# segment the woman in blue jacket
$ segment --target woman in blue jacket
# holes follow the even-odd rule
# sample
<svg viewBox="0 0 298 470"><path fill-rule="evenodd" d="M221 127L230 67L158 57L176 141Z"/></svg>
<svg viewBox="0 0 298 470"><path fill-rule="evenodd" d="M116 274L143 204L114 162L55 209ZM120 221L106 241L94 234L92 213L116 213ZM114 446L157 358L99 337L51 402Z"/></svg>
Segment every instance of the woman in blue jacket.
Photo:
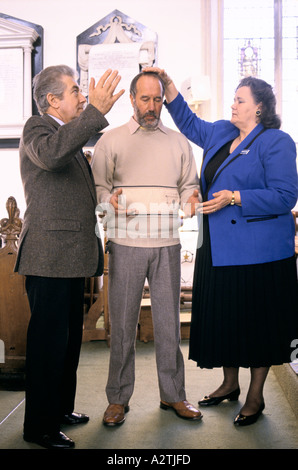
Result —
<svg viewBox="0 0 298 470"><path fill-rule="evenodd" d="M263 388L270 366L290 362L294 339L298 338L297 305L297 278L294 242L295 233L294 222L291 212L297 200L296 146L290 136L279 129L281 122L275 111L276 100L271 86L262 80L250 77L243 79L236 90L230 121L222 120L212 123L204 121L191 111L164 70L154 68L150 69L159 73L166 85L166 106L178 128L186 137L204 150L200 181L203 200L203 242L197 251L193 285L193 302L190 341L190 358L203 368L223 367L224 379L220 387L208 396L204 397L198 404L207 406L216 405L225 399L237 400L240 393L238 378L239 367L251 367L251 380L245 403L233 423L243 426L254 423L264 410Z"/></svg>

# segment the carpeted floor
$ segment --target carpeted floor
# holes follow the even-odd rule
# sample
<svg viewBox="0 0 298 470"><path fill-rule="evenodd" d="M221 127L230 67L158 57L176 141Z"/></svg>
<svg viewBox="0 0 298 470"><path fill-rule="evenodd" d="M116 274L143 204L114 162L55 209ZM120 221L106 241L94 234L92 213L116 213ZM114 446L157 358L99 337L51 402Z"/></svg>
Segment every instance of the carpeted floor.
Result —
<svg viewBox="0 0 298 470"><path fill-rule="evenodd" d="M183 455L190 451L213 449L298 449L298 434L297 419L274 373L270 371L265 387L265 397L266 409L256 424L245 428L234 427L233 420L244 401L249 381L249 370L241 369L241 394L238 402L223 402L215 407L206 408L202 410L204 416L202 422L191 422L179 418L170 410L165 411L159 408L159 397L155 362L154 343L137 342L136 373L135 391L130 403L130 410L123 425L113 428L105 427L102 423L102 417L107 405L105 390L108 369L109 349L104 341L83 343L78 375L78 384L76 404L76 411L86 413L91 417L89 423L75 427L66 427L62 430L75 441L77 450L86 450L105 449L106 458L115 459L121 450L146 449L153 452L165 450L170 454L178 450ZM40 449L37 445L26 443L22 438L22 429L24 410L24 391L9 391L1 389L0 394L0 449ZM188 360L188 340L182 340L182 348L185 359L187 399L196 406L198 399L214 390L221 383L222 373L221 369L205 370L198 369L195 363Z"/></svg>

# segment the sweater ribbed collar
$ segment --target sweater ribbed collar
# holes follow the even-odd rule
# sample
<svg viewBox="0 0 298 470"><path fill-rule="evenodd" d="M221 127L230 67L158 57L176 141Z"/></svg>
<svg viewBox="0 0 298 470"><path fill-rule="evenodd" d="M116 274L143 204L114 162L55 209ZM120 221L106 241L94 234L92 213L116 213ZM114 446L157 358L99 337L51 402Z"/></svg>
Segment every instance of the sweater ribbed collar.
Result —
<svg viewBox="0 0 298 470"><path fill-rule="evenodd" d="M128 123L128 126L131 134L133 134L139 130L140 129L147 131L146 129L142 128L138 122L132 117ZM152 130L148 130L148 132L153 132L157 130L159 130L167 134L167 128L163 125L161 120L159 120L159 123L156 129L151 131Z"/></svg>

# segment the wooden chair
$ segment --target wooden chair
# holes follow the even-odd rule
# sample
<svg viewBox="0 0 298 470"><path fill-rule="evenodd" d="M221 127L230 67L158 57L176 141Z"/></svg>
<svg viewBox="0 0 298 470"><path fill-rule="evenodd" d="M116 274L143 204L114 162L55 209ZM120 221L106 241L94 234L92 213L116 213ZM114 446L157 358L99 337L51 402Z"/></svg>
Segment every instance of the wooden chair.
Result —
<svg viewBox="0 0 298 470"><path fill-rule="evenodd" d="M22 221L19 217L19 211L16 201L13 197L9 197L6 204L6 208L8 213L8 218L4 218L0 220L0 237L3 245L0 249L0 336L1 344L4 345L4 358L1 359L0 368L0 375L23 374L25 367L26 343L27 329L30 317L30 311L29 304L25 288L25 277L13 272L17 254L17 242L22 226Z"/></svg>
<svg viewBox="0 0 298 470"><path fill-rule="evenodd" d="M108 254L104 253L104 269L102 286L100 286L100 278L92 278L86 279L85 294L85 308L84 321L83 340L84 342L94 340L106 340L109 347L110 342L110 327L108 301ZM103 320L100 325L100 317Z"/></svg>

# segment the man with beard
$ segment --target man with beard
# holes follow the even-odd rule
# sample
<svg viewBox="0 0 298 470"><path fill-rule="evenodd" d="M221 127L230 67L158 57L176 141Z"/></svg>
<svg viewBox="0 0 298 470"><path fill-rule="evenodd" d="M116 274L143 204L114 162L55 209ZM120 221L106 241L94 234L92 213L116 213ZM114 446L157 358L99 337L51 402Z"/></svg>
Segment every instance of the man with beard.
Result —
<svg viewBox="0 0 298 470"><path fill-rule="evenodd" d="M164 93L164 86L157 74L145 72L137 75L131 83L130 96L134 114L128 123L105 133L96 145L92 164L98 199L101 209L107 213L106 217L109 258L109 306L111 326L111 348L109 374L106 390L109 405L102 420L108 427L123 424L133 391L135 378L135 346L137 325L144 285L147 278L150 292L161 408L174 410L181 419L200 420L203 415L186 400L184 381L184 362L180 347L180 324L179 317L180 295L180 243L178 230L180 223L178 209L187 207L189 214L194 215L195 204L199 202L198 182L195 162L188 141L179 133L165 127L160 119Z"/></svg>

